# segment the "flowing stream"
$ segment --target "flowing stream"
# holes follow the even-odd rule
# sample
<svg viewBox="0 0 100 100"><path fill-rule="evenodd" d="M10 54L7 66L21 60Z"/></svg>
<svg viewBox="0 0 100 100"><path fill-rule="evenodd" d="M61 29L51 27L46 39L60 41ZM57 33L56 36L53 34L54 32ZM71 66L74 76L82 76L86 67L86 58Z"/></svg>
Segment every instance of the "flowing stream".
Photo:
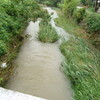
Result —
<svg viewBox="0 0 100 100"><path fill-rule="evenodd" d="M11 78L6 87L9 89L32 95L48 99L49 100L71 100L71 91L70 87L69 82L65 77L63 73L60 70L62 59L62 55L59 49L58 44L60 43L43 43L39 41L38 42L37 36L38 38L39 26L40 20L33 22L31 21L28 26L25 32L25 34L32 36L27 39L24 40L24 43L14 64L18 66L15 71L16 71L15 75ZM69 39L69 35L61 28L56 26L54 20L54 19L58 17L57 12L48 7L47 7L43 9L47 9L47 10L50 15L53 11L53 15L51 15L51 24L56 30L59 36L60 35L62 37L60 41L62 41L62 39L68 40Z"/></svg>

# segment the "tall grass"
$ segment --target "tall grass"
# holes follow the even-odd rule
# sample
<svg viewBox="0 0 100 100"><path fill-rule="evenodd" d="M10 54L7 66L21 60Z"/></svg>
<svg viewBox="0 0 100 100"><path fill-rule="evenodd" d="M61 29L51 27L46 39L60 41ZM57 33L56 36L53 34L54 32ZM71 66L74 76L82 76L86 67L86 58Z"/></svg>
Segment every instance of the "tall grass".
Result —
<svg viewBox="0 0 100 100"><path fill-rule="evenodd" d="M76 38L76 39L71 40L68 42L66 42L62 43L61 47L60 48L61 51L65 57L65 62L62 64L64 69L64 73L68 76L69 76L70 80L72 84L72 87L74 90L75 99L78 100L99 100L100 94L100 83L99 85L100 79L100 55L97 54L97 52L95 52L89 48L89 46L86 42L86 40L80 38Z"/></svg>
<svg viewBox="0 0 100 100"><path fill-rule="evenodd" d="M56 20L57 24L61 26L71 34L73 34L75 37L68 41L61 44L60 49L62 53L65 57L65 60L62 64L64 72L66 76L69 76L72 86L72 87L74 91L74 95L73 99L80 100L99 100L100 96L100 52L98 51L88 42L87 37L84 30L83 30L74 22L69 18L69 19L60 12L59 15L61 16Z"/></svg>
<svg viewBox="0 0 100 100"><path fill-rule="evenodd" d="M44 21L46 20L43 20L40 24L40 30L38 35L38 39L43 42L46 43L47 42L52 43L58 40L59 38L58 34L57 34L55 29L50 25L50 23Z"/></svg>

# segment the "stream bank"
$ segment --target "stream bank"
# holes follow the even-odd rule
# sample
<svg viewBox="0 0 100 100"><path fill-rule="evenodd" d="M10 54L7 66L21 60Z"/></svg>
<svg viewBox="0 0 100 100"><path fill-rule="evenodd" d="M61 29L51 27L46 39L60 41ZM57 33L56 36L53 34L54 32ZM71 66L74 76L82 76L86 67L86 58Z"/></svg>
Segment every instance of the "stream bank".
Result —
<svg viewBox="0 0 100 100"><path fill-rule="evenodd" d="M78 25L70 18L66 18L66 16L60 9L56 9L57 12L59 16L58 20L57 18L56 21L57 25L65 29L70 34L74 35L74 39L72 36L69 41L66 42L66 41L61 44L60 49L62 53L65 57L65 60L62 65L63 66L65 75L70 78L71 83L74 94L73 99L78 100L90 100L88 99L95 100L99 100L100 91L99 87L100 71L100 52L95 48L94 47L89 41L88 37L84 30Z"/></svg>

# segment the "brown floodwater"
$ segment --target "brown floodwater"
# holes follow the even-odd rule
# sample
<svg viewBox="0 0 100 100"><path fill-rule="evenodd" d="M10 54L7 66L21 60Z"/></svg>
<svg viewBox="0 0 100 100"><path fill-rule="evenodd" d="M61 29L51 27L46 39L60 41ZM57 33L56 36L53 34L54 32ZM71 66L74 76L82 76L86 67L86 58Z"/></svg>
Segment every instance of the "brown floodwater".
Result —
<svg viewBox="0 0 100 100"><path fill-rule="evenodd" d="M27 33L30 37L24 40L23 46L22 46L17 58L14 63L17 67L15 70L16 73L14 75L9 81L6 87L6 88L31 95L40 97L45 98L49 100L71 100L72 92L71 93L70 83L65 77L63 73L60 71L61 63L63 59L62 55L59 49L59 42L53 43L43 43L39 41L38 42L37 36L38 38L39 25L40 21L39 20L35 22L33 22L31 21L28 26L25 32L26 35ZM53 10L50 8L45 8L49 11ZM55 11L54 15L56 13ZM54 25L54 22L53 23Z"/></svg>

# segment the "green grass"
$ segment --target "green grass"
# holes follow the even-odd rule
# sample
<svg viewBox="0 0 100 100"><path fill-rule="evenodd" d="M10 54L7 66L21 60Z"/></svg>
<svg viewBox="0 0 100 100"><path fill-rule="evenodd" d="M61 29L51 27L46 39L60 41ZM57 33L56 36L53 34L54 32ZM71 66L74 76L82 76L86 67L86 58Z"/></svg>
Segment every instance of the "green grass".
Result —
<svg viewBox="0 0 100 100"><path fill-rule="evenodd" d="M56 9L59 15L59 18L55 19L56 24L61 27L65 29L68 33L73 34L76 36L78 36L86 38L86 34L85 30L84 30L81 28L79 28L81 27L77 25L74 20L71 19L73 18L67 18L66 15L65 15L58 9Z"/></svg>
<svg viewBox="0 0 100 100"><path fill-rule="evenodd" d="M46 43L46 42L51 43L56 42L59 38L59 37L56 32L56 30L47 22L42 21L40 24L40 30L38 35L38 39L43 42Z"/></svg>
<svg viewBox="0 0 100 100"><path fill-rule="evenodd" d="M75 38L77 39L73 39L68 42L66 42L62 43L61 47L60 48L61 51L65 57L65 62L62 64L64 69L64 73L65 73L67 77L68 75L72 84L72 87L74 90L76 100L99 100L100 92L99 81L100 77L100 58L99 60L100 56L96 51L96 53L92 50L90 49L88 44L85 42L87 41L81 38Z"/></svg>
<svg viewBox="0 0 100 100"><path fill-rule="evenodd" d="M65 75L69 77L72 85L73 91L74 89L74 94L73 98L77 100L99 100L100 98L100 53L88 42L87 37L84 30L83 30L74 22L70 19L69 19L59 11L59 13L58 11L60 17L56 20L57 24L61 26L71 34L73 33L75 36L75 38L73 38L67 42L62 43L60 47L60 49L62 53L65 57L65 61L62 64Z"/></svg>

